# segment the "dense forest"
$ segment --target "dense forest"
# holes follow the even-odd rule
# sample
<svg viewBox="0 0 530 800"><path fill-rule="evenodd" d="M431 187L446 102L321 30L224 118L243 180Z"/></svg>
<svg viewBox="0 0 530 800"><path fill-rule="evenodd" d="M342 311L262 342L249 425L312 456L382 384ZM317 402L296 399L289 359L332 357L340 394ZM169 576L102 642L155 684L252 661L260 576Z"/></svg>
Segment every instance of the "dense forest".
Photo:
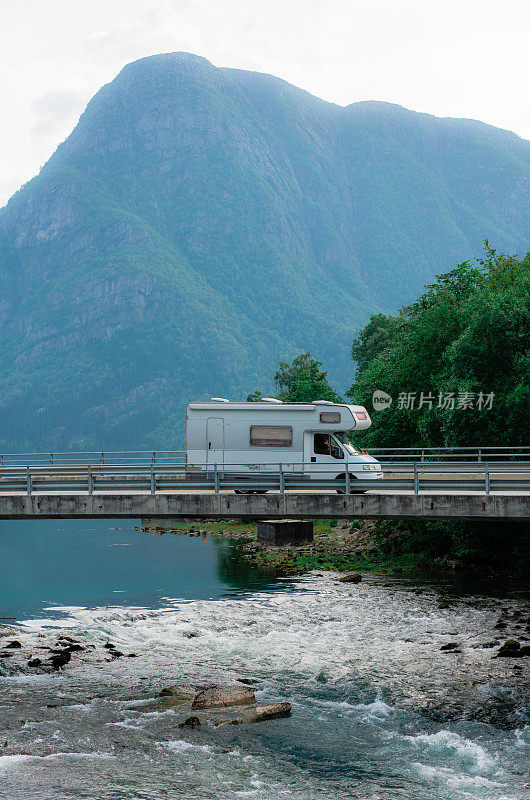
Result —
<svg viewBox="0 0 530 800"><path fill-rule="evenodd" d="M359 447L500 446L529 446L530 437L530 252L523 258L498 253L486 241L484 257L462 263L436 279L416 301L395 315L374 314L352 344L351 354L356 363L356 379L347 393L349 400L367 406L374 424L356 443ZM497 569L522 576L530 567L530 531L527 523L415 522L379 522L375 527L376 546L372 555L421 568L438 564ZM281 361L275 379L279 398L285 401L340 400L319 363L306 352L294 359L291 365ZM373 391L385 391L393 401L382 410L373 410Z"/></svg>
<svg viewBox="0 0 530 800"><path fill-rule="evenodd" d="M438 277L414 303L404 308L395 316L375 314L353 343L352 356L357 363L356 380L346 395L371 408L373 391L382 390L392 397L393 403L381 412L374 412L374 426L365 434L365 446L395 447L416 446L529 445L530 438L530 252L522 259L497 253L486 241L484 258L460 264L453 270Z"/></svg>

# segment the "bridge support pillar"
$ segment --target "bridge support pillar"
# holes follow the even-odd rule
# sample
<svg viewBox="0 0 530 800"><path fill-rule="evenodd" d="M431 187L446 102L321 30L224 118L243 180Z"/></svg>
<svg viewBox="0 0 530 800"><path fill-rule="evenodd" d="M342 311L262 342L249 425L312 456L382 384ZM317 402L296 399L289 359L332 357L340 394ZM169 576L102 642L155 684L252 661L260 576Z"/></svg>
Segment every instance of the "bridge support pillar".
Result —
<svg viewBox="0 0 530 800"><path fill-rule="evenodd" d="M313 522L309 521L289 519L269 520L258 521L257 526L257 540L264 544L272 545L295 544L311 541L313 541Z"/></svg>

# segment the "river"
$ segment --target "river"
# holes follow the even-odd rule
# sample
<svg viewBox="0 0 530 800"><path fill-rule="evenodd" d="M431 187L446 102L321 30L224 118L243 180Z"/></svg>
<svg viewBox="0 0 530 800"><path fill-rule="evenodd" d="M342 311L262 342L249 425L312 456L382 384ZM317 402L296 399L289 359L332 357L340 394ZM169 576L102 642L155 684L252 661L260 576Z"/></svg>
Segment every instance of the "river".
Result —
<svg viewBox="0 0 530 800"><path fill-rule="evenodd" d="M313 573L299 578L267 579L232 558L229 543L204 537L155 536L135 531L135 522L91 521L0 522L0 616L16 618L0 620L0 651L10 656L0 659L0 798L7 800L166 800L170 798L337 800L529 800L530 709L522 677L529 659L494 659L491 641L500 614L518 626L523 637L529 611L527 599L513 592L471 594L458 587L448 607L440 607L439 594L450 590L447 581L415 583L399 578L365 575L361 584L341 584L334 573ZM145 713L131 708L136 699L154 695L167 684L230 684L240 678L253 681L260 701L288 700L292 705L292 717L258 724L180 730L175 710ZM62 670L51 672L26 666L30 657L43 656L61 634L72 637L85 646ZM110 660L103 645L110 640L125 656ZM456 653L439 651L450 640L460 643ZM16 638L23 647L9 650L5 645Z"/></svg>

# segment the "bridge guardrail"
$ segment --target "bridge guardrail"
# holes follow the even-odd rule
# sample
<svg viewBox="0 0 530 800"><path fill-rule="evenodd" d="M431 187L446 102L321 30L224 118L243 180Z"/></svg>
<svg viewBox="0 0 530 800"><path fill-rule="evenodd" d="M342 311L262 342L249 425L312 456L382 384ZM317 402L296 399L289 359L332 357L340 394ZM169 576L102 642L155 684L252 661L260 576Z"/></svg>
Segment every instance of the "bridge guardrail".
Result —
<svg viewBox="0 0 530 800"><path fill-rule="evenodd" d="M185 451L68 451L70 452L44 453L0 453L0 468L4 466L19 466L74 465L119 464L123 463L130 464L135 463L139 465L174 463L185 464Z"/></svg>
<svg viewBox="0 0 530 800"><path fill-rule="evenodd" d="M491 462L499 460L520 461L530 461L530 446L475 446L473 447L439 447L395 448L376 448L360 449L361 454L369 454L380 460L388 462L393 461L413 462L418 461L424 462L435 461L459 461L472 458L480 462Z"/></svg>
<svg viewBox="0 0 530 800"><path fill-rule="evenodd" d="M373 490L406 491L416 494L431 491L456 490L481 492L488 494L493 491L530 492L530 460L526 462L442 462L382 463L384 477L381 481L372 479L362 480L347 473L337 478L309 477L310 464L280 465L256 465L258 472L236 471L241 465L193 465L197 471L192 471L182 463L141 465L137 463L120 464L20 465L0 466L0 493L23 493L29 495L36 493L85 492L89 494L122 491L155 493L161 491L188 491L209 490L216 493L233 490L243 492L327 490L354 493Z"/></svg>
<svg viewBox="0 0 530 800"><path fill-rule="evenodd" d="M165 465L185 464L185 450L169 451L130 451L74 451L51 453L0 453L0 468L7 466L42 466L51 465L60 466L77 465L81 466L94 465L118 465L122 464L144 466L152 464L160 466ZM424 463L457 462L473 461L493 463L495 461L523 462L530 461L530 446L474 446L467 447L370 448L359 449L360 455L371 455L385 463L401 463L410 464L416 461Z"/></svg>

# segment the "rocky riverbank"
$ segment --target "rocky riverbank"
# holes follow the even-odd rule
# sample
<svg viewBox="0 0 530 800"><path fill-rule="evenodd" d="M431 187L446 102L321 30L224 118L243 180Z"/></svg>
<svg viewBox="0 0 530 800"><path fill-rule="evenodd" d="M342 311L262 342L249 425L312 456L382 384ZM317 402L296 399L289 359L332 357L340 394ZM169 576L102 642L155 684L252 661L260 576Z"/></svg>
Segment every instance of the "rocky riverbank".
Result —
<svg viewBox="0 0 530 800"><path fill-rule="evenodd" d="M167 533L206 537L210 535L231 540L239 558L256 567L264 573L272 575L299 575L316 570L347 571L358 570L384 573L388 574L417 576L428 572L440 574L479 573L484 576L496 576L495 565L471 564L464 559L441 554L434 555L410 546L410 531L405 524L368 520L314 520L314 541L304 544L275 546L257 541L257 522L235 519L222 521L214 520L188 521L165 527L145 527L140 530L154 535ZM514 578L501 571L498 577L502 580ZM517 582L522 587L523 581L518 577Z"/></svg>
<svg viewBox="0 0 530 800"><path fill-rule="evenodd" d="M142 528L144 532L155 534L183 534L193 536L215 536L230 539L237 550L238 556L255 566L263 572L273 575L298 575L315 570L349 571L355 569L378 569L392 571L397 574L405 572L405 567L377 557L377 544L374 532L374 523L370 521L353 521L319 520L314 522L314 541L306 544L277 546L265 545L257 541L257 527L255 522L206 520L195 523L183 523L168 527L158 527Z"/></svg>

